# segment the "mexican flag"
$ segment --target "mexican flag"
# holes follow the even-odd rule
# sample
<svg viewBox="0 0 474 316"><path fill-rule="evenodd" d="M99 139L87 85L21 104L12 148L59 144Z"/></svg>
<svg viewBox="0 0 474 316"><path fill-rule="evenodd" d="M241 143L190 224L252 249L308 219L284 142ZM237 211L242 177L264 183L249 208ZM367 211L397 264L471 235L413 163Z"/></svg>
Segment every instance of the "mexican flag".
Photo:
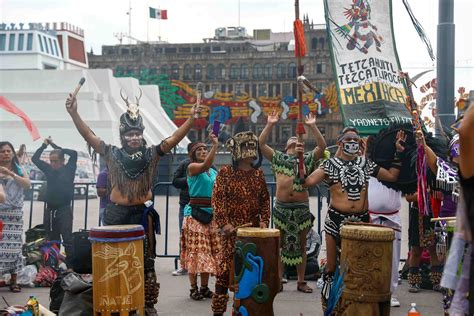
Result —
<svg viewBox="0 0 474 316"><path fill-rule="evenodd" d="M151 7L149 7L149 14L150 18L161 19L167 20L167 10L156 9Z"/></svg>

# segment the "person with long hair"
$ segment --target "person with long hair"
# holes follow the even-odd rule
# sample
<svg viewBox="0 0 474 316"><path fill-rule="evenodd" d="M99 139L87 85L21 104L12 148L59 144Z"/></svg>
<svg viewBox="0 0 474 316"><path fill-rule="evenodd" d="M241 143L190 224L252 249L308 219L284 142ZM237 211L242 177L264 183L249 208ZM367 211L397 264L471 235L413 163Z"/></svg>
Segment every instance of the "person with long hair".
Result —
<svg viewBox="0 0 474 316"><path fill-rule="evenodd" d="M189 152L189 156L191 161L187 169L187 178L190 200L184 211L183 225L181 235L181 256L180 260L182 268L187 270L191 287L190 292L190 297L194 300L202 300L205 298L212 298L213 294L208 287L209 275L216 273L216 257L219 252L220 240L218 234L218 228L215 220L213 217L213 210L211 204L211 199L214 183L218 172L212 168L212 166L218 145L218 138L214 135L210 133L210 138L212 142L212 148L208 152L207 147L204 143L198 142L194 144ZM198 272L201 278L201 286L198 290L197 277Z"/></svg>
<svg viewBox="0 0 474 316"><path fill-rule="evenodd" d="M20 166L13 146L10 142L2 141L0 144L0 210L1 233L3 238L0 238L0 275L11 273L10 290L13 292L20 292L21 288L17 282L17 273L23 268L22 251L23 214L24 190L29 188L31 184L27 173L24 168Z"/></svg>

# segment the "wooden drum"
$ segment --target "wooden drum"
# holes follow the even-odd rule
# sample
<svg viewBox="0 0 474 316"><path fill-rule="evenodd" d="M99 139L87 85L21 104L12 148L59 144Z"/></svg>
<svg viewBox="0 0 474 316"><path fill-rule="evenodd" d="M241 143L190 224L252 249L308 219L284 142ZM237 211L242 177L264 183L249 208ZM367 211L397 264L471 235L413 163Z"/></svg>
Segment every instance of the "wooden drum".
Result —
<svg viewBox="0 0 474 316"><path fill-rule="evenodd" d="M364 225L349 225L342 226L340 234L342 238L341 271L346 270L344 277L344 288L341 301L339 307L343 315L390 315L392 257L394 234L393 229L378 226Z"/></svg>
<svg viewBox="0 0 474 316"><path fill-rule="evenodd" d="M279 290L280 282L278 273L279 253L279 241L280 231L276 229L266 229L254 228L239 228L237 231L237 238L235 246L234 269L233 277L234 291L234 315L273 315L273 301Z"/></svg>
<svg viewBox="0 0 474 316"><path fill-rule="evenodd" d="M128 315L144 315L144 248L143 250L144 228L140 225L117 225L111 226L93 227L88 238L92 241L93 289L93 307L95 316Z"/></svg>

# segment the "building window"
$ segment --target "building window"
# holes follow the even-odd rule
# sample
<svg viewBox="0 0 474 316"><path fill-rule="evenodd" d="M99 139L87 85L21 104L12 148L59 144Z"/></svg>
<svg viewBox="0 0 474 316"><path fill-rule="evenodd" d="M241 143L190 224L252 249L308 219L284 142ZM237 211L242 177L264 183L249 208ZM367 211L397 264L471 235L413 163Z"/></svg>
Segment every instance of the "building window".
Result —
<svg viewBox="0 0 474 316"><path fill-rule="evenodd" d="M233 92L233 85L232 84L228 84L228 90L226 91L230 92Z"/></svg>
<svg viewBox="0 0 474 316"><path fill-rule="evenodd" d="M282 79L286 77L286 73L285 68L286 68L284 63L278 63L276 67L276 74L278 79Z"/></svg>
<svg viewBox="0 0 474 316"><path fill-rule="evenodd" d="M288 77L291 78L296 78L296 64L292 62L291 62L288 67Z"/></svg>
<svg viewBox="0 0 474 316"><path fill-rule="evenodd" d="M13 51L15 46L15 34L10 34L9 39L9 51Z"/></svg>
<svg viewBox="0 0 474 316"><path fill-rule="evenodd" d="M193 53L201 53L201 47L193 47L192 50Z"/></svg>
<svg viewBox="0 0 474 316"><path fill-rule="evenodd" d="M261 79L263 76L263 69L261 65L259 64L255 64L253 67L253 79Z"/></svg>
<svg viewBox="0 0 474 316"><path fill-rule="evenodd" d="M179 78L179 65L175 64L174 63L171 67L171 79L178 80Z"/></svg>
<svg viewBox="0 0 474 316"><path fill-rule="evenodd" d="M52 38L48 38L48 41L51 52L51 54L56 55L54 54L53 45L51 39Z"/></svg>
<svg viewBox="0 0 474 316"><path fill-rule="evenodd" d="M196 64L194 68L194 79L197 80L201 80L202 78L202 68L200 64Z"/></svg>
<svg viewBox="0 0 474 316"><path fill-rule="evenodd" d="M248 79L249 74L248 65L246 64L242 64L241 67L241 79Z"/></svg>
<svg viewBox="0 0 474 316"><path fill-rule="evenodd" d="M164 50L166 55L167 54L175 54L177 52L177 48L175 47L167 47Z"/></svg>
<svg viewBox="0 0 474 316"><path fill-rule="evenodd" d="M240 75L240 73L238 65L234 64L233 63L230 67L230 79L238 79Z"/></svg>
<svg viewBox="0 0 474 316"><path fill-rule="evenodd" d="M286 142L292 135L292 130L291 126L288 126L280 125L280 139L282 142Z"/></svg>
<svg viewBox="0 0 474 316"><path fill-rule="evenodd" d="M252 96L253 98L257 98L257 86L256 84L252 84L252 92L251 90Z"/></svg>
<svg viewBox="0 0 474 316"><path fill-rule="evenodd" d="M59 56L59 52L57 40L53 40L55 53L58 57Z"/></svg>
<svg viewBox="0 0 474 316"><path fill-rule="evenodd" d="M285 97L290 95L290 84L288 83L283 83L282 86L282 96Z"/></svg>
<svg viewBox="0 0 474 316"><path fill-rule="evenodd" d="M5 51L6 45L6 34L0 34L0 51Z"/></svg>
<svg viewBox="0 0 474 316"><path fill-rule="evenodd" d="M215 68L213 64L208 64L207 67L206 75L206 79L210 79L211 80L215 79Z"/></svg>
<svg viewBox="0 0 474 316"><path fill-rule="evenodd" d="M41 53L42 52L44 52L44 49L42 40L40 35L39 34L37 35L40 46Z"/></svg>
<svg viewBox="0 0 474 316"><path fill-rule="evenodd" d="M281 85L279 84L275 84L276 89L275 94L277 97L281 97Z"/></svg>
<svg viewBox="0 0 474 316"><path fill-rule="evenodd" d="M271 79L272 77L272 64L268 64L270 63L266 64L265 63L264 72L264 78L267 79Z"/></svg>
<svg viewBox="0 0 474 316"><path fill-rule="evenodd" d="M32 33L28 33L27 38L27 46L26 50L29 51L33 50L32 49L32 45L33 35Z"/></svg>
<svg viewBox="0 0 474 316"><path fill-rule="evenodd" d="M226 92L226 85L225 84L221 84L221 92L224 93Z"/></svg>
<svg viewBox="0 0 474 316"><path fill-rule="evenodd" d="M323 51L325 48L325 39L323 38L321 38L319 39L320 47Z"/></svg>
<svg viewBox="0 0 474 316"><path fill-rule="evenodd" d="M317 63L316 66L316 72L317 74L321 74L322 72L322 65L321 63Z"/></svg>
<svg viewBox="0 0 474 316"><path fill-rule="evenodd" d="M225 65L223 64L219 64L217 67L216 78L219 79L225 79L225 74L226 76L225 69Z"/></svg>
<svg viewBox="0 0 474 316"><path fill-rule="evenodd" d="M50 53L46 37L44 36L42 37L45 48L46 53L48 54Z"/></svg>
<svg viewBox="0 0 474 316"><path fill-rule="evenodd" d="M259 98L261 96L266 96L267 94L266 84L258 84L258 94Z"/></svg>
<svg viewBox="0 0 474 316"><path fill-rule="evenodd" d="M179 50L180 53L189 53L191 52L191 48L189 47L181 47Z"/></svg>
<svg viewBox="0 0 474 316"><path fill-rule="evenodd" d="M315 36L313 39L312 37L311 44L311 48L312 50L316 50L317 49L318 41L318 40Z"/></svg>
<svg viewBox="0 0 474 316"><path fill-rule="evenodd" d="M192 72L192 67L188 64L187 63L184 67L183 78L185 80L191 80Z"/></svg>
<svg viewBox="0 0 474 316"><path fill-rule="evenodd" d="M18 43L18 50L20 51L24 50L24 34L19 34Z"/></svg>
<svg viewBox="0 0 474 316"><path fill-rule="evenodd" d="M129 49L125 48L121 49L121 50L120 54L123 55L129 55L130 51Z"/></svg>

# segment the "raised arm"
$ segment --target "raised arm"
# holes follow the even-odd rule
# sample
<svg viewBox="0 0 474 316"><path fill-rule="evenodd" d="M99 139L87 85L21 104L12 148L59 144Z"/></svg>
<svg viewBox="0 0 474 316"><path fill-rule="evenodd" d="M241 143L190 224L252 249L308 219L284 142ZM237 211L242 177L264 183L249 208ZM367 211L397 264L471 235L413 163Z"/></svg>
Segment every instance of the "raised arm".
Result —
<svg viewBox="0 0 474 316"><path fill-rule="evenodd" d="M68 162L66 166L74 166L76 165L78 156L77 151L70 149L60 147L51 140L50 143L51 146L55 149L59 149L65 154L69 156Z"/></svg>
<svg viewBox="0 0 474 316"><path fill-rule="evenodd" d="M195 116L202 111L202 107L195 104L192 108L190 117L169 137L164 141L160 144L160 148L163 153L167 153L171 151L189 132L193 125Z"/></svg>
<svg viewBox="0 0 474 316"><path fill-rule="evenodd" d="M396 152L392 163L392 167L388 170L383 168L372 168L375 170L373 175L379 180L390 182L394 182L397 181L400 173L401 165L401 159L400 157L406 148L401 144L405 142L407 137L404 132L400 130L397 134L396 139L395 148L396 146ZM377 173L376 169L379 169Z"/></svg>
<svg viewBox="0 0 474 316"><path fill-rule="evenodd" d="M211 133L209 136L212 142L212 147L210 151L203 162L190 163L188 167L188 173L190 176L194 176L206 171L212 166L214 160L218 145L218 141L217 137L213 134Z"/></svg>
<svg viewBox="0 0 474 316"><path fill-rule="evenodd" d="M315 160L318 160L323 157L324 151L326 148L326 143L324 138L321 133L317 127L316 122L316 116L312 113L310 112L305 118L305 123L310 129L316 141L316 145L313 151L314 156Z"/></svg>
<svg viewBox="0 0 474 316"><path fill-rule="evenodd" d="M32 161L42 172L46 174L50 172L52 169L50 165L42 160L41 159L41 155L43 152L47 147L49 143L49 142L48 138L46 138L43 143L36 151L32 157Z"/></svg>
<svg viewBox="0 0 474 316"><path fill-rule="evenodd" d="M462 176L466 179L471 178L474 174L474 133L472 132L474 128L474 104L471 103L464 117L458 130L460 138L460 169Z"/></svg>
<svg viewBox="0 0 474 316"><path fill-rule="evenodd" d="M265 158L271 162L273 157L274 151L267 143L268 136L269 136L274 125L278 122L279 118L279 114L275 111L274 111L268 115L267 119L267 123L265 127L261 133L259 137L259 146L262 153Z"/></svg>
<svg viewBox="0 0 474 316"><path fill-rule="evenodd" d="M66 108L72 119L77 129L81 135L86 141L96 152L100 154L104 154L101 147L101 139L95 135L88 125L83 121L79 114L77 110L77 99L73 98L70 93L66 101Z"/></svg>

